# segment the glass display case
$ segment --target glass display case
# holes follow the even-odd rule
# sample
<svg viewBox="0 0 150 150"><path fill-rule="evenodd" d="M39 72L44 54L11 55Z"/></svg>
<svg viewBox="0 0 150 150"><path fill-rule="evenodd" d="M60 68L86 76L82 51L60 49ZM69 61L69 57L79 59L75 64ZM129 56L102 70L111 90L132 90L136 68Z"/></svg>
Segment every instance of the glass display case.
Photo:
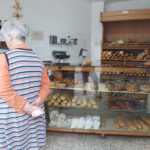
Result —
<svg viewBox="0 0 150 150"><path fill-rule="evenodd" d="M146 67L108 67L104 66L96 67L88 66L90 67L72 66L54 66L46 65L51 81L51 91L49 96L46 102L47 126L47 130L55 131L78 132L84 133L107 134L132 135L142 135L146 136L150 135L150 100L149 95L150 91L149 72L149 68L145 66ZM108 78L110 71L113 78ZM128 72L131 72L130 76L129 77ZM135 72L138 75L134 75Z"/></svg>
<svg viewBox="0 0 150 150"><path fill-rule="evenodd" d="M105 134L128 135L135 135L150 136L150 95L149 97L150 89L150 68L149 70L150 62L150 9L144 9L142 10L114 11L112 12L102 12L100 16L100 20L102 24L102 40L100 62L99 67L89 66L54 66L46 65L52 83L51 86L51 93L46 102L47 118L47 130L56 131L76 132L87 133ZM95 53L91 49L91 53Z"/></svg>

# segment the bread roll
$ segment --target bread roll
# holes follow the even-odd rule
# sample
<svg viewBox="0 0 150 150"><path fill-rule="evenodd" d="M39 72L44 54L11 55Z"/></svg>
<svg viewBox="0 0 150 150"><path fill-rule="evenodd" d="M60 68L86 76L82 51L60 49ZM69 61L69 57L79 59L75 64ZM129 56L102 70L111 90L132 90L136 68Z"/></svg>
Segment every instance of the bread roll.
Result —
<svg viewBox="0 0 150 150"><path fill-rule="evenodd" d="M93 107L94 109L98 109L98 105L96 104L94 104Z"/></svg>
<svg viewBox="0 0 150 150"><path fill-rule="evenodd" d="M140 125L139 122L135 119L137 118L133 118L132 120L134 124L135 124L138 129L142 129L141 123Z"/></svg>
<svg viewBox="0 0 150 150"><path fill-rule="evenodd" d="M137 119L137 122L141 125L144 130L149 130L149 126L142 120L141 120L139 116Z"/></svg>
<svg viewBox="0 0 150 150"><path fill-rule="evenodd" d="M118 129L120 128L120 126L117 119L115 119L114 122L115 128Z"/></svg>
<svg viewBox="0 0 150 150"><path fill-rule="evenodd" d="M127 122L129 130L136 131L137 131L138 128L136 126L132 121L131 119L127 119Z"/></svg>
<svg viewBox="0 0 150 150"><path fill-rule="evenodd" d="M123 116L119 116L116 118L118 123L120 127L122 127L126 129L127 127L127 125L124 117Z"/></svg>

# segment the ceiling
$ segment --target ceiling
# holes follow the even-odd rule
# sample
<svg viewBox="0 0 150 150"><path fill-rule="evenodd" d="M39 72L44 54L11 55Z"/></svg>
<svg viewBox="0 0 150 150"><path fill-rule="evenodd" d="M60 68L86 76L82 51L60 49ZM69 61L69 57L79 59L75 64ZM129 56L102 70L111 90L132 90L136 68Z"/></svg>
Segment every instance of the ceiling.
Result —
<svg viewBox="0 0 150 150"><path fill-rule="evenodd" d="M91 1L101 1L110 2L123 1L140 1L138 0L88 0Z"/></svg>

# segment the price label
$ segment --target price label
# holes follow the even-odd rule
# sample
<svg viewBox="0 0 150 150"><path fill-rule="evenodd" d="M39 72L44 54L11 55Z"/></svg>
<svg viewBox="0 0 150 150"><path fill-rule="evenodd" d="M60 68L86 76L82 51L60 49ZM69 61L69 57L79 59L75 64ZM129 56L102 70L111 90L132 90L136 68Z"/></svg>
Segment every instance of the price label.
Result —
<svg viewBox="0 0 150 150"><path fill-rule="evenodd" d="M128 14L128 11L122 11L123 14Z"/></svg>

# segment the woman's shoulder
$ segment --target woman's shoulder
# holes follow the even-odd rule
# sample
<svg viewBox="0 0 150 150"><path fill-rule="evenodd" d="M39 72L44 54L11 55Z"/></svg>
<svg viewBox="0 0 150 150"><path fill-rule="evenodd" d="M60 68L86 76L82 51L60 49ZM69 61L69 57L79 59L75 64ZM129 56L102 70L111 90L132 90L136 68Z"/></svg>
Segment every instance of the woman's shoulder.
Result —
<svg viewBox="0 0 150 150"><path fill-rule="evenodd" d="M7 65L7 59L5 55L5 53L1 53L0 56L0 64L5 65Z"/></svg>
<svg viewBox="0 0 150 150"><path fill-rule="evenodd" d="M1 61L5 59L5 53L1 53L0 55L0 59Z"/></svg>

